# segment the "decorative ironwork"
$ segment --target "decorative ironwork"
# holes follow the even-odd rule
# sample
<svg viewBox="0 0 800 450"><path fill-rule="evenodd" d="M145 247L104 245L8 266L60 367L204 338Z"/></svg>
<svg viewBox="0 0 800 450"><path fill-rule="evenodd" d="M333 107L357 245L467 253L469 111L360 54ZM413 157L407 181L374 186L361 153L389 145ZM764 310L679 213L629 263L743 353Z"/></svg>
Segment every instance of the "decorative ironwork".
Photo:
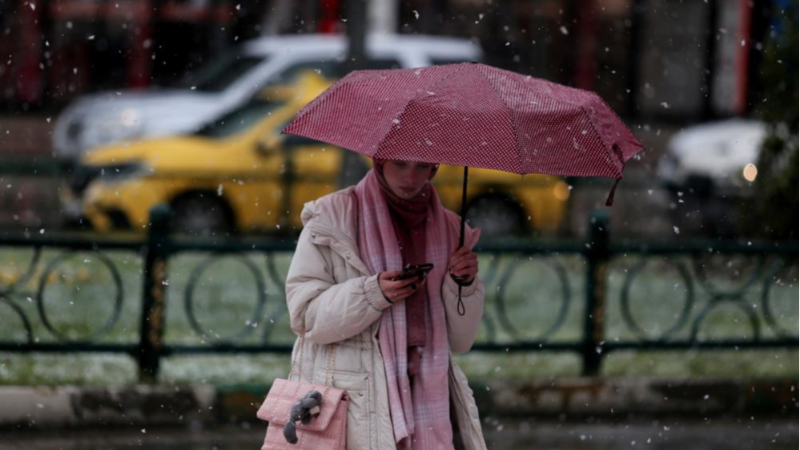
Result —
<svg viewBox="0 0 800 450"><path fill-rule="evenodd" d="M212 254L195 267L187 283L184 299L184 306L187 317L192 328L198 336L214 344L229 343L236 341L252 333L253 327L249 324L260 323L266 303L265 282L262 274L258 267L249 259L240 255ZM195 314L193 301L196 288L208 268L213 264L217 262L222 258L231 258L241 264L254 278L256 290L255 295L256 301L255 308L249 321L247 321L242 329L228 336L222 337L214 337L218 333L211 333L203 329Z"/></svg>
<svg viewBox="0 0 800 450"><path fill-rule="evenodd" d="M22 323L26 337L27 344L33 344L35 339L33 328L30 321L22 308L14 302L12 296L17 295L23 295L23 292L15 292L19 289L23 288L32 278L39 263L41 256L41 247L36 245L33 249L33 254L23 274L4 289L0 289L0 303L6 304L17 316Z"/></svg>
<svg viewBox="0 0 800 450"><path fill-rule="evenodd" d="M263 342L268 342L272 333L281 319L288 313L287 309L282 307L277 307L265 321L261 338ZM279 286L285 286L285 275L281 276L277 268L275 252L266 252L265 257L267 272L272 282ZM285 305L285 290L281 289L281 293L282 305Z"/></svg>
<svg viewBox="0 0 800 450"><path fill-rule="evenodd" d="M593 217L587 242L544 244L530 241L502 244L489 242L476 250L489 261L482 275L487 293L482 325L482 340L474 345L475 351L573 351L583 356L584 374L597 374L605 354L619 349L653 349L657 350L778 347L797 348L798 333L781 322L775 308L777 286L797 286L797 243L748 245L709 243L662 244L632 243L612 245L608 239L607 218ZM141 381L157 381L160 359L173 354L243 352L290 352L293 346L274 342L291 336L278 335L278 325L286 322L285 279L279 259L291 254L295 244L283 241L178 241L169 236L169 209L163 208L152 211L150 233L144 241L97 241L74 237L0 236L0 248L32 249L31 256L21 274L0 290L0 305L8 306L0 317L5 331L8 318L19 321L25 338L12 342L0 341L0 351L23 352L125 352L137 359ZM106 294L112 309L100 325L78 341L58 329L45 299L49 281L64 265L87 253L109 275L113 285ZM243 327L223 336L211 332L198 316L197 295L212 266L222 260L231 261L243 268L235 273L252 278L256 299ZM139 342L116 344L102 342L120 321L124 297L122 275L108 252L136 252L143 255L141 269L143 285ZM169 261L185 252L207 253L190 271L182 297L189 330L203 339L202 345L179 345L164 341ZM649 332L634 310L644 299L636 295L635 287L655 266L660 278L671 272L679 295L674 298L676 317L663 325L663 331ZM530 303L512 301L510 295L538 295L538 292L511 293L511 285L533 273L555 285L547 294L554 320L543 325L521 324L518 308L529 308ZM700 339L700 331L712 313L724 305L731 305L744 313L753 338ZM634 337L623 341L605 339L614 302L618 300L623 325ZM626 264L618 299L609 298L609 276L626 257L635 257L633 265ZM584 295L584 310L581 318L573 315L573 298L581 286L574 286L574 265L564 258L577 258ZM17 298L34 298L38 316L29 313ZM241 342L254 331L256 324L263 325L256 344ZM56 343L42 342L36 334L42 329L55 338ZM582 332L568 341L558 337L563 330ZM43 249L61 251L44 265ZM267 283L280 287L269 304ZM570 317L581 319L581 326L573 327ZM721 286L715 281L721 274L726 281ZM37 286L34 292L24 292L29 285ZM253 255L264 258L262 266Z"/></svg>
<svg viewBox="0 0 800 450"><path fill-rule="evenodd" d="M75 341L59 331L53 326L53 322L47 312L45 306L45 291L51 278L51 274L55 274L58 267L62 264L72 261L81 253L72 251L62 253L48 263L40 278L36 295L36 302L38 314L46 330L60 341L65 342ZM123 294L122 279L114 263L105 255L95 251L93 256L108 270L114 283L115 293L111 296L113 300L113 310L103 325L80 341L94 341L111 330L119 320L123 301Z"/></svg>
<svg viewBox="0 0 800 450"><path fill-rule="evenodd" d="M637 322L631 310L631 289L636 279L653 260L662 256L645 256L626 275L621 296L621 313L628 328L643 340L663 342L672 338L686 328L689 332L687 342L691 344L697 343L703 323L713 311L725 305L733 306L744 314L752 332L752 343L763 342L762 330L764 322L779 337L797 339L797 335L778 324L774 314L770 298L770 292L779 272L789 264L797 265L796 259L792 264L785 258L779 258L765 271L767 258L762 254L749 256L735 253L723 253L727 260L737 257L749 264L749 275L734 277L742 279L731 288L715 286L708 274L708 264L702 261L710 259L708 255L700 254L691 254L691 265L674 259L667 259L662 262L673 268L677 274L685 293L679 315L673 324L658 336L650 336ZM692 311L697 303L697 289L697 283L708 298L696 315L692 317ZM753 304L747 301L748 294L754 294L761 287L761 317Z"/></svg>
<svg viewBox="0 0 800 450"><path fill-rule="evenodd" d="M788 259L780 259L774 263L765 276L763 282L761 302L765 321L777 336L787 338L798 339L797 335L792 333L777 322L775 314L772 311L772 304L770 295L773 285L779 282L778 275L782 269L789 267L797 267L797 259L794 260L794 264L790 264ZM795 287L797 284L797 279L795 279ZM797 323L796 319L792 322Z"/></svg>
<svg viewBox="0 0 800 450"><path fill-rule="evenodd" d="M496 295L493 302L497 320L507 334L513 337L515 341L519 342L526 338L541 341L545 341L557 332L564 324L570 307L571 293L566 269L558 259L553 257L526 258L530 261L539 261L545 259L543 266L553 271L560 287L561 299L561 306L555 321L549 328L534 336L526 336L513 325L510 319L505 303L506 292L509 290L505 288L514 274L525 264L514 264L519 258L517 257L507 266L497 283Z"/></svg>
<svg viewBox="0 0 800 450"><path fill-rule="evenodd" d="M628 328L642 339L655 339L663 342L685 326L690 315L695 301L695 292L689 269L683 263L675 261L665 261L676 270L686 289L686 294L680 314L674 324L659 335L654 337L648 335L642 327L637 324L631 309L631 290L636 278L643 270L651 260L651 258L643 258L633 269L629 270L625 278L621 296L621 308L622 316Z"/></svg>

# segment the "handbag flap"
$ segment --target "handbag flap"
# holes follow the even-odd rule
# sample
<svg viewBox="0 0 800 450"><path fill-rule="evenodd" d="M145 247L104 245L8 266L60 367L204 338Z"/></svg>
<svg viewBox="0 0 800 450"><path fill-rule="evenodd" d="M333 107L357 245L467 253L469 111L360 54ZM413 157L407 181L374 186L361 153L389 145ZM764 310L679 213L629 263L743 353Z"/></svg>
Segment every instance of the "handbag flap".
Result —
<svg viewBox="0 0 800 450"><path fill-rule="evenodd" d="M348 399L346 391L329 386L315 384L299 381L294 381L283 379L275 379L271 388L265 400L257 412L257 417L262 420L283 426L289 419L292 406L296 401L303 397L310 391L315 390L320 392L323 396L320 408L320 413L312 418L309 424L305 425L298 421L297 430L320 431L326 430L341 401Z"/></svg>

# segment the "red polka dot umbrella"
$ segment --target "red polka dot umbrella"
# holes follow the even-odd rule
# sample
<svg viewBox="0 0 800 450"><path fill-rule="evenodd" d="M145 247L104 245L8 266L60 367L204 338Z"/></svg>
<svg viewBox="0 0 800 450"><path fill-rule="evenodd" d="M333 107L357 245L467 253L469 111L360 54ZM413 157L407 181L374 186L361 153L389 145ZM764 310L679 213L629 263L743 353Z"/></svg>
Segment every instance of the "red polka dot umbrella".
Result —
<svg viewBox="0 0 800 450"><path fill-rule="evenodd" d="M521 174L538 173L566 176L607 177L617 179L605 204L612 205L614 191L622 176L625 162L644 148L606 103L594 93L503 70L477 63L461 63L416 69L378 70L355 71L342 78L300 111L283 132L319 140L375 158L441 163L465 167L465 189L468 166L495 169Z"/></svg>

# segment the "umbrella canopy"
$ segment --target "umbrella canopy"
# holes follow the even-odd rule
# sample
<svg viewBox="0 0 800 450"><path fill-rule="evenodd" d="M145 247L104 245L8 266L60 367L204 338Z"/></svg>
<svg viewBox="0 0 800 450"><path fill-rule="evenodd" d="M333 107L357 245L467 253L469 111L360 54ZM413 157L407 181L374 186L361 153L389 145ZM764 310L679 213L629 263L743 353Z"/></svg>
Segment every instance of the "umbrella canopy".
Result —
<svg viewBox="0 0 800 450"><path fill-rule="evenodd" d="M540 173L564 176L588 176L621 179L625 162L644 148L608 105L596 94L477 63L461 63L417 69L374 70L355 71L340 80L301 110L284 131L329 143L375 158L418 161L501 170L519 174ZM606 204L612 205L615 184Z"/></svg>

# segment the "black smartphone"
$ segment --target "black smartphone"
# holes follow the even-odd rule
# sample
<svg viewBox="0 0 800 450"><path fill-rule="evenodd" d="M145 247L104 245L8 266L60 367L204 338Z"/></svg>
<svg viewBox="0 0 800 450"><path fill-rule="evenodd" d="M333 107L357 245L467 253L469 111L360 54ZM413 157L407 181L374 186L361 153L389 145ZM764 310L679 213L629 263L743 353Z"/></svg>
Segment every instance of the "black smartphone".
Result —
<svg viewBox="0 0 800 450"><path fill-rule="evenodd" d="M409 264L404 267L400 275L399 275L392 280L395 281L408 279L420 277L419 278L425 277L424 276L433 269L434 265L432 264L427 264L413 265Z"/></svg>

